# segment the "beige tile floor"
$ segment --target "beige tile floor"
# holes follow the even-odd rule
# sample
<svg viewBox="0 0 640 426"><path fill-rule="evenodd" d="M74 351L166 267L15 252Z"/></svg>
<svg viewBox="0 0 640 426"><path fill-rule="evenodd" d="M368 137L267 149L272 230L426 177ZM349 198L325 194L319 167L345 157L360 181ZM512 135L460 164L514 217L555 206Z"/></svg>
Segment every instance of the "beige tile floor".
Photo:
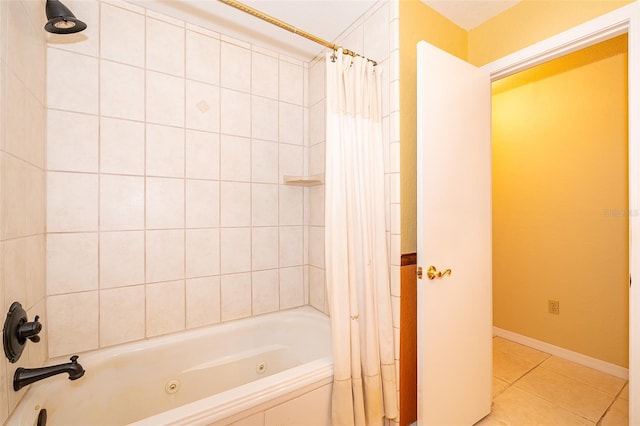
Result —
<svg viewBox="0 0 640 426"><path fill-rule="evenodd" d="M617 426L628 426L628 382L624 380L498 337L493 338L493 401L491 414L476 424L476 426L492 426L496 425L519 426L539 425L550 426L580 425Z"/></svg>

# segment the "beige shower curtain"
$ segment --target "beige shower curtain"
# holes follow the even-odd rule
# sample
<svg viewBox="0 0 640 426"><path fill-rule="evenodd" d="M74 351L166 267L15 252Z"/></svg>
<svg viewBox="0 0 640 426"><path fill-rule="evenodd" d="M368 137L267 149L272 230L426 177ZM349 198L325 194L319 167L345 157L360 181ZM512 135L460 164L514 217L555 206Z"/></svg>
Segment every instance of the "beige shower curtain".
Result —
<svg viewBox="0 0 640 426"><path fill-rule="evenodd" d="M325 216L325 238L326 278L330 306L334 367L334 377L332 401L332 425L382 425L384 416L391 419L398 417L388 259L385 220L380 68L363 58L345 56L340 49L336 55L326 54L327 106Z"/></svg>

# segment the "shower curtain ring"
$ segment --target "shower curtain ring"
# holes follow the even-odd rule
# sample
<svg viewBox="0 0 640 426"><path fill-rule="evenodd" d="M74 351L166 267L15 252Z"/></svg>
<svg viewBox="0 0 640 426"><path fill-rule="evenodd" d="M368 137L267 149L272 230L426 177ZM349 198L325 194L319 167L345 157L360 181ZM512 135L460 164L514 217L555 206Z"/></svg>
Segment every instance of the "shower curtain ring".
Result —
<svg viewBox="0 0 640 426"><path fill-rule="evenodd" d="M332 54L331 57L331 61L334 62L335 62L337 58L336 54L336 50L334 49Z"/></svg>

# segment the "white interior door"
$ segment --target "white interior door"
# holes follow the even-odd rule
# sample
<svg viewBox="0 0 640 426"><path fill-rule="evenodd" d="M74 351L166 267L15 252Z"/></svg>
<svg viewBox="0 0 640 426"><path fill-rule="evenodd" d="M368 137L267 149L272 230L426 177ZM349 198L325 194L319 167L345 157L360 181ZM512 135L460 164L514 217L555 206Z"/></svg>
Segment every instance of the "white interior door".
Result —
<svg viewBox="0 0 640 426"><path fill-rule="evenodd" d="M437 425L472 425L490 412L492 387L491 180L491 91L489 73L421 41L418 45L417 95L418 207L417 266L422 269L422 279L418 279L418 424L426 426ZM430 265L438 271L432 280L427 276Z"/></svg>

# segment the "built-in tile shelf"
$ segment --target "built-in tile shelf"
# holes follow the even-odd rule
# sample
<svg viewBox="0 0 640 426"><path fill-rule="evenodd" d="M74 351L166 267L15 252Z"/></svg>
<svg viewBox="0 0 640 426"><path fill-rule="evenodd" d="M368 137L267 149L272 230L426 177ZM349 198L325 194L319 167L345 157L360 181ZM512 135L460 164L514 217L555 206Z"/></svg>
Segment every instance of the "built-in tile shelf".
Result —
<svg viewBox="0 0 640 426"><path fill-rule="evenodd" d="M284 184L290 185L303 186L307 187L320 185L324 184L324 174L315 174L317 175L305 176L292 176L284 175Z"/></svg>

